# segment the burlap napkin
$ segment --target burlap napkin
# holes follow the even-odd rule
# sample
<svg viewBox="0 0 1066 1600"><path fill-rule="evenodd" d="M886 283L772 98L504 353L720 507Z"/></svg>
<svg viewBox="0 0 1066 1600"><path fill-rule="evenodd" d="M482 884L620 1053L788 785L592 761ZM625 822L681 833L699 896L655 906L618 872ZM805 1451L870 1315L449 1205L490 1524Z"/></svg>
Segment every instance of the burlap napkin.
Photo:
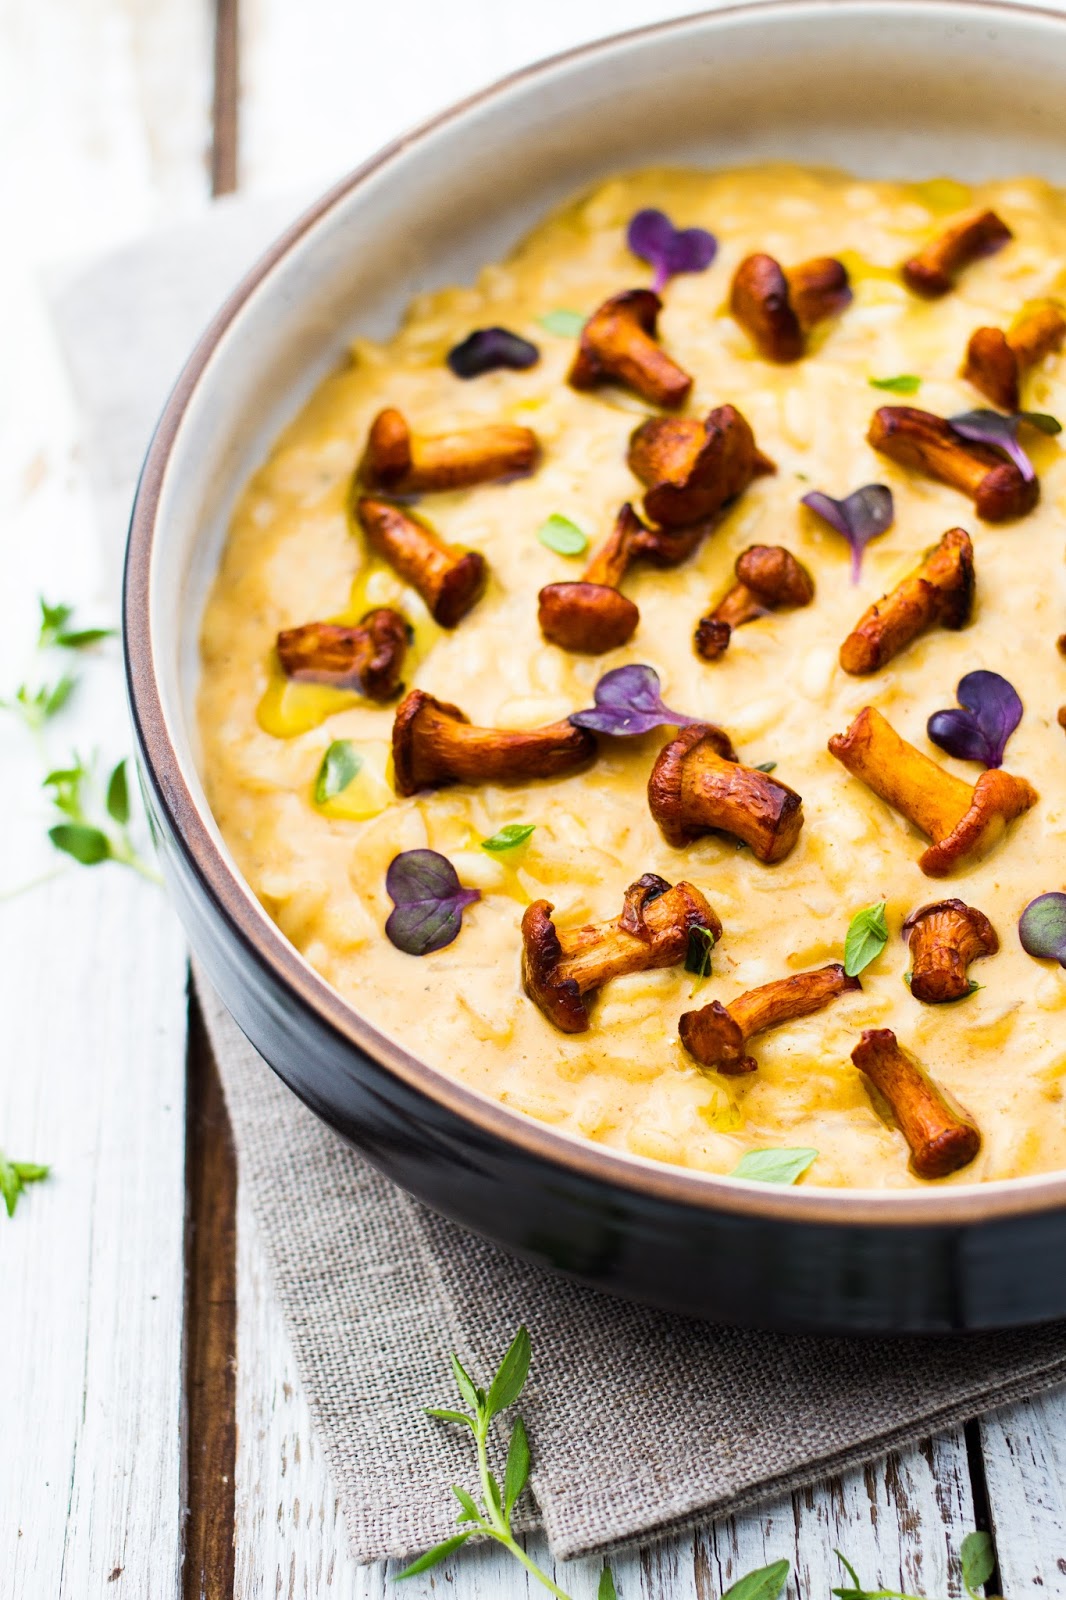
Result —
<svg viewBox="0 0 1066 1600"><path fill-rule="evenodd" d="M421 1405L452 1403L446 1353L454 1347L484 1376L523 1320L532 1332L534 1367L523 1408L536 1449L532 1485L538 1511L556 1555L575 1556L673 1531L813 1481L999 1405L1066 1381L1066 1327L951 1340L858 1342L781 1337L709 1327L611 1300L532 1269L417 1206L346 1147L290 1095L244 1039L205 983L198 989L232 1113L240 1172L357 1557L366 1561L422 1548L452 1531L454 1511L443 1486L470 1473L465 1441L420 1416ZM53 309L85 416L89 457L115 559L139 460L155 415L184 352L234 278L296 206L228 202L201 224L144 243L52 286Z"/></svg>

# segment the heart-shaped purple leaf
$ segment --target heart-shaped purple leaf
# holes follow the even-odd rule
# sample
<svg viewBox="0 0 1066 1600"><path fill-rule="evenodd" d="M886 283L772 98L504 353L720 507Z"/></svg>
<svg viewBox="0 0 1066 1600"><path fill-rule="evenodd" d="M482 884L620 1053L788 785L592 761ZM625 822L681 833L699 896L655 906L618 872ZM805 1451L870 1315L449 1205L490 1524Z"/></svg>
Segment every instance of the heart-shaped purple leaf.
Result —
<svg viewBox="0 0 1066 1600"><path fill-rule="evenodd" d="M539 351L536 345L505 328L494 326L474 331L447 353L447 364L453 374L462 379L470 379L496 369L525 370L536 364L539 359Z"/></svg>
<svg viewBox="0 0 1066 1600"><path fill-rule="evenodd" d="M1017 465L1024 479L1030 482L1036 478L1035 470L1025 450L1018 442L1018 429L1020 420L1026 420L1042 431L1048 432L1043 414L1025 413L1007 415L988 409L978 409L948 418L949 425L963 439L996 449ZM1040 423L1031 420L1040 415ZM1045 421L1055 422L1051 417Z"/></svg>
<svg viewBox="0 0 1066 1600"><path fill-rule="evenodd" d="M704 720L671 710L662 702L660 678L653 668L644 664L633 664L614 669L601 677L594 690L595 708L572 714L569 720L573 725L600 733L622 737L641 735L661 726L684 726L698 724Z"/></svg>
<svg viewBox="0 0 1066 1600"><path fill-rule="evenodd" d="M631 220L627 232L627 245L632 252L654 268L653 288L656 293L660 293L671 277L684 273L696 273L705 270L713 261L717 252L717 239L706 230L696 227L676 229L666 214L654 208L648 208L636 213Z"/></svg>
<svg viewBox="0 0 1066 1600"><path fill-rule="evenodd" d="M464 908L480 899L480 891L463 887L451 862L437 852L424 848L402 852L390 863L386 876L386 890L395 905L384 927L387 937L399 950L412 955L421 956L448 946L460 932Z"/></svg>
<svg viewBox="0 0 1066 1600"><path fill-rule="evenodd" d="M990 769L1002 766L1006 744L1021 720L1024 708L1016 689L1004 678L995 672L979 670L967 674L958 684L956 694L961 708L936 712L928 719L927 732L931 741L959 759L978 761Z"/></svg>
<svg viewBox="0 0 1066 1600"><path fill-rule="evenodd" d="M871 484L860 488L840 501L820 491L814 491L803 496L801 502L847 539L851 549L851 571L853 584L859 581L864 550L870 541L887 531L894 521L894 504L891 490L883 484Z"/></svg>
<svg viewBox="0 0 1066 1600"><path fill-rule="evenodd" d="M1019 935L1023 947L1029 955L1039 959L1055 959L1066 969L1066 892L1048 892L1036 898L1025 908L1019 921Z"/></svg>

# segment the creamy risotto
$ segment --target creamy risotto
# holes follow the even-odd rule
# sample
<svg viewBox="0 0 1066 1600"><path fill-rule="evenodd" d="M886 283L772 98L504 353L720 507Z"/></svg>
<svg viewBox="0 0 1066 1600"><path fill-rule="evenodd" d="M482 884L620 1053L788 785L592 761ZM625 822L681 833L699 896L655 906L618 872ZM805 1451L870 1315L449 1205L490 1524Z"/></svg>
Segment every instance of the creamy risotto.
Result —
<svg viewBox="0 0 1066 1600"><path fill-rule="evenodd" d="M947 1182L1002 1178L1066 1167L1066 971L1022 950L1018 917L1035 897L1066 888L1066 664L1055 645L1066 626L1066 472L1058 440L1024 423L1018 436L1039 477L1040 503L989 521L980 485L1006 457L943 426L935 439L891 439L902 406L939 418L990 410L1006 341L992 339L983 394L959 372L976 328L1012 330L1066 294L1066 203L1042 182L876 184L829 172L779 167L724 172L650 171L611 180L550 218L474 284L420 297L390 343L359 341L283 435L240 498L204 621L200 725L208 799L241 870L289 940L367 1019L437 1067L526 1114L621 1150L726 1174L751 1150L815 1150L803 1183L889 1188L921 1186L922 1116L981 1133ZM398 796L390 744L399 697L377 701L316 671L281 666L277 634L321 620L350 627L388 607L413 630L400 677L487 729L540 730L590 706L603 674L632 662L655 669L667 707L726 731L749 783L738 804L789 811L788 791L802 796L802 829L775 845L711 823L670 844L648 805L648 774L679 731L666 723L636 737L596 736L596 758L541 778L519 763L510 781L462 782ZM776 471L751 470L674 566L638 559L612 584L640 613L629 641L592 655L547 640L537 596L548 585L580 582L625 502L650 523L655 473L633 474L630 435L650 416L704 417L734 406ZM386 538L369 538L352 511L352 478L384 407L419 439L504 424L536 434L537 460L494 480L396 497L418 483L382 469L366 491L488 565L483 593L448 627L436 622ZM626 888L646 874L692 886L722 925L696 914L667 965L623 972L583 995L588 1027L565 1033L522 986L523 913L545 900L565 953L582 924L618 924ZM1006 745L1002 768L1035 790L941 877L919 866L938 836L906 785L941 784L949 811L987 766L929 741L929 716L955 707L958 681L976 670L1000 674L1019 694L1025 713ZM698 1062L679 1037L680 1016L840 962L852 918L884 901L885 944L873 926L858 989L839 984L821 1009L775 1021L746 1040L755 1071ZM629 221L646 207L716 236L717 255L667 279L658 320L618 314L588 388L568 383L585 320L614 295L650 286L652 269L626 246ZM413 956L386 938L388 868L398 854L426 847L448 859L464 887L480 891L445 948ZM963 998L931 1004L911 992L915 910L951 898L994 930L955 952ZM726 650L710 661L695 652L694 629L736 586L735 562L750 546L784 547L814 591L745 619L742 594L724 606ZM954 600L929 579L898 592L876 670L844 671L839 651L869 605L892 592L955 527L972 540L973 610L956 562ZM855 584L848 539L801 499L815 490L839 500L873 483L891 490L892 523L867 543ZM1052 334L1017 355L1022 407L1066 417L1066 370ZM457 377L445 357L473 331L500 327L533 345L534 364ZM888 1030L931 1080L871 1076L851 1059L865 1030ZM833 757L827 746L869 706L919 754L886 744L880 780L862 768L862 726ZM804 306L802 279L736 269L755 252L784 267L839 265L824 308ZM627 938L650 948L658 888L636 895ZM660 353L694 379L686 396L648 389ZM773 351L782 306L792 296L802 349ZM923 251L946 283L905 283L899 264ZM498 851L482 845L509 825L534 825L525 840ZM1003 237L965 231L986 211L1003 222ZM893 408L873 446L866 436L882 407Z"/></svg>

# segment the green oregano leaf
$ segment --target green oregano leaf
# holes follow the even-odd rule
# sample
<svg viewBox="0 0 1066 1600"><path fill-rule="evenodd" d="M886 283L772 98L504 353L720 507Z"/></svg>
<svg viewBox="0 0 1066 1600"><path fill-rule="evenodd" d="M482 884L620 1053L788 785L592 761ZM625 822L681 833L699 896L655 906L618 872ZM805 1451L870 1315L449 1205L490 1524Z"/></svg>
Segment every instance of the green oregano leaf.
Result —
<svg viewBox="0 0 1066 1600"><path fill-rule="evenodd" d="M888 942L888 931L886 919L886 902L882 902L859 911L853 918L847 932L844 949L844 965L846 976L856 977L881 954Z"/></svg>
<svg viewBox="0 0 1066 1600"><path fill-rule="evenodd" d="M712 968L712 954L715 943L715 937L711 929L700 923L690 929L684 970L695 975L697 982L693 990L710 975Z"/></svg>
<svg viewBox="0 0 1066 1600"><path fill-rule="evenodd" d="M115 767L109 777L106 794L106 808L111 818L121 826L125 826L130 820L130 808L126 766L126 760L122 759Z"/></svg>
<svg viewBox="0 0 1066 1600"><path fill-rule="evenodd" d="M481 848L492 853L501 853L512 849L525 842L535 830L536 824L508 824L489 837L481 841Z"/></svg>
<svg viewBox="0 0 1066 1600"><path fill-rule="evenodd" d="M777 1600L783 1590L790 1571L790 1562L784 1559L753 1571L741 1578L723 1594L722 1600Z"/></svg>
<svg viewBox="0 0 1066 1600"><path fill-rule="evenodd" d="M921 377L911 374L905 374L884 378L868 378L868 384L876 389L902 394L914 394L920 389L922 381Z"/></svg>
<svg viewBox="0 0 1066 1600"><path fill-rule="evenodd" d="M577 337L581 332L587 319L583 313L565 308L559 308L542 315L537 319L541 326L548 331L561 337Z"/></svg>
<svg viewBox="0 0 1066 1600"><path fill-rule="evenodd" d="M521 1417L516 1417L510 1439L504 1477L504 1507L505 1519L509 1522L513 1508L527 1482L530 1468L530 1451L525 1427Z"/></svg>
<svg viewBox="0 0 1066 1600"><path fill-rule="evenodd" d="M529 1369L531 1354L529 1331L522 1324L504 1357L487 1393L486 1406L489 1417L494 1416L508 1407L517 1400L525 1384Z"/></svg>
<svg viewBox="0 0 1066 1600"><path fill-rule="evenodd" d="M111 857L111 845L106 835L99 829L88 825L73 823L57 824L49 830L49 837L56 848L72 857L82 865L89 866L105 862Z"/></svg>
<svg viewBox="0 0 1066 1600"><path fill-rule="evenodd" d="M344 791L361 770L363 759L349 740L335 740L328 747L322 760L314 785L314 799L316 804L323 805Z"/></svg>
<svg viewBox="0 0 1066 1600"><path fill-rule="evenodd" d="M604 1567L601 1573L597 1594L597 1600L618 1600L617 1592L610 1567Z"/></svg>
<svg viewBox="0 0 1066 1600"><path fill-rule="evenodd" d="M990 1535L983 1531L973 1531L966 1536L961 1544L960 1557L963 1583L971 1600L979 1600L974 1591L986 1584L991 1579L995 1565L995 1555L993 1542Z"/></svg>
<svg viewBox="0 0 1066 1600"><path fill-rule="evenodd" d="M809 1148L779 1148L747 1151L729 1176L756 1181L792 1185L804 1174L817 1158L819 1151Z"/></svg>
<svg viewBox="0 0 1066 1600"><path fill-rule="evenodd" d="M542 544L556 553L569 557L577 557L584 553L588 546L588 539L584 532L568 518L555 512L545 520L537 530L537 537Z"/></svg>
<svg viewBox="0 0 1066 1600"><path fill-rule="evenodd" d="M471 1537L473 1530L470 1529L453 1536L434 1546L397 1575L395 1581L401 1581L418 1575L438 1565L458 1549Z"/></svg>

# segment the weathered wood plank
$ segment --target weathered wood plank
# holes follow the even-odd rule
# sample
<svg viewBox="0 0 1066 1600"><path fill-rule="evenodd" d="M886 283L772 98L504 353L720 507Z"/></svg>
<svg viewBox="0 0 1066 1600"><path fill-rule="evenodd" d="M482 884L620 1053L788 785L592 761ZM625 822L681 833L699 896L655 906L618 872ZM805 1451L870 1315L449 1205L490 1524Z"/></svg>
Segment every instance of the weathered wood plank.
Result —
<svg viewBox="0 0 1066 1600"><path fill-rule="evenodd" d="M1013 1600L1031 1594L1049 1597L1066 1593L1066 1392L1058 1391L1040 1400L1023 1402L990 1415L980 1423L986 1481L1003 1593Z"/></svg>
<svg viewBox="0 0 1066 1600"><path fill-rule="evenodd" d="M7 1447L0 1453L0 1595L5 1599L176 1596L180 1553L181 1485L180 1450L184 1160L184 951L179 929L157 890L112 866L88 872L72 867L45 887L0 904L4 1048L0 1072L0 1145L16 1156L53 1163L54 1177L25 1197L13 1223L0 1216L0 1302L6 1312L0 1398ZM5 231L0 261L0 341L10 382L0 390L0 524L7 556L0 594L0 696L27 673L58 676L58 666L32 663L37 594L78 602L91 621L114 620L118 610L84 482L79 437L35 276L41 262L104 247L150 222L191 206L205 193L206 39L202 6L179 0L67 0L60 15L32 0L10 0L0 11L0 96L6 137L0 144ZM55 865L40 786L46 768L96 744L111 761L129 747L118 657L113 646L87 668L87 682L40 750L9 716L0 719L0 767L5 775L0 894Z"/></svg>

